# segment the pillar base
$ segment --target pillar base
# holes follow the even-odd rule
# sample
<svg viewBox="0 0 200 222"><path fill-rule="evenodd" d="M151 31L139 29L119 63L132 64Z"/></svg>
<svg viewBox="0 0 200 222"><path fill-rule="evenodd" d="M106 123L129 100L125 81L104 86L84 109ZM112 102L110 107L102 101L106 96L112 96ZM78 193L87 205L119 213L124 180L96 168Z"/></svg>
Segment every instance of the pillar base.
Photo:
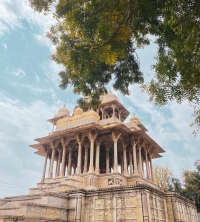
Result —
<svg viewBox="0 0 200 222"><path fill-rule="evenodd" d="M89 166L89 170L88 173L94 173L94 167L93 166Z"/></svg>

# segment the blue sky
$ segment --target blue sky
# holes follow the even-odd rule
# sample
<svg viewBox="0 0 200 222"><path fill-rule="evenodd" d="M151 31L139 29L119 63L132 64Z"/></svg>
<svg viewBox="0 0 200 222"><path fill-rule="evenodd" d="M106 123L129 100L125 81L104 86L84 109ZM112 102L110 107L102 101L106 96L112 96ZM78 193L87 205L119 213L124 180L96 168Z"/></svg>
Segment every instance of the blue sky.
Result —
<svg viewBox="0 0 200 222"><path fill-rule="evenodd" d="M0 197L22 194L28 194L28 187L35 187L36 183L40 181L43 167L43 158L34 154L34 150L28 146L34 143L34 138L45 136L51 129L51 124L45 121L53 116L65 103L71 113L76 103L78 96L73 94L73 88L63 91L58 88L59 80L58 73L63 68L50 60L50 55L54 48L45 36L46 32L55 21L50 15L46 16L34 13L29 6L26 0L5 0L0 2L0 7L1 11L0 16ZM115 92L124 106L126 106L131 113L129 118L135 114L139 117L141 121L149 131L148 134L166 151L160 159L154 161L154 163L169 166L174 172L176 176L180 177L182 169L194 169L193 163L200 157L200 153L198 145L200 141L200 132L195 139L191 133L194 129L189 126L192 121L192 110L185 101L182 105L172 102L162 108L155 107L153 103L149 103L147 94L142 93L138 85L130 86L131 96L122 96L119 92ZM145 81L149 81L153 76L150 65L154 63L154 58L156 51L155 45L148 46L148 48L138 51L138 56L140 57L141 67L145 77ZM108 86L109 91L112 88Z"/></svg>

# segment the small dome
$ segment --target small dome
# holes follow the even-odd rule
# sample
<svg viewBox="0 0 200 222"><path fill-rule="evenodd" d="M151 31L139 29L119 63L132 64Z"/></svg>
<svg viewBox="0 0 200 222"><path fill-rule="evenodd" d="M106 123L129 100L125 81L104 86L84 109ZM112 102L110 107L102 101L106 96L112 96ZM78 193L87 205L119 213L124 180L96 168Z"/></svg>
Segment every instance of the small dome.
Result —
<svg viewBox="0 0 200 222"><path fill-rule="evenodd" d="M130 122L132 122L136 124L137 125L141 124L140 123L140 119L138 117L134 116L130 119Z"/></svg>
<svg viewBox="0 0 200 222"><path fill-rule="evenodd" d="M54 116L56 117L69 116L69 110L65 107L63 107L59 109L57 114Z"/></svg>
<svg viewBox="0 0 200 222"><path fill-rule="evenodd" d="M103 95L102 102L103 103L105 103L116 100L118 101L118 99L116 95L110 92L106 95L104 97Z"/></svg>
<svg viewBox="0 0 200 222"><path fill-rule="evenodd" d="M81 115L83 112L83 111L80 107L76 107L78 108L75 108L73 115L73 116L77 115Z"/></svg>

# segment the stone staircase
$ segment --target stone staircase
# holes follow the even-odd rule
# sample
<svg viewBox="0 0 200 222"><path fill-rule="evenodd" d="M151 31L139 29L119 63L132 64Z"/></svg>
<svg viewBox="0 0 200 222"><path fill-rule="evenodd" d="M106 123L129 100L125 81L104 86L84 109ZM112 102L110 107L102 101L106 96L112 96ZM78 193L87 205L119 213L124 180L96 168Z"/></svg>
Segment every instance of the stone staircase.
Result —
<svg viewBox="0 0 200 222"><path fill-rule="evenodd" d="M42 222L55 221L53 222L60 221L67 221L67 215L68 197L66 193L68 191L78 190L83 188L83 177L78 175L71 175L70 177L51 179L47 180L43 183L38 183L36 188L30 188L30 195L26 195L11 197L7 197L3 199L0 199L0 222L23 222L21 221L32 222L40 221Z"/></svg>
<svg viewBox="0 0 200 222"><path fill-rule="evenodd" d="M83 187L83 177L78 175L72 175L68 177L51 179L43 183L39 183L37 184L37 188L30 188L30 194L41 194L44 192L62 192L75 190L84 188Z"/></svg>
<svg viewBox="0 0 200 222"><path fill-rule="evenodd" d="M63 194L48 193L44 193L37 195L39 194L28 195L13 197L9 197L2 199L0 199L0 222L2 222L29 221L33 222L34 221L67 221L67 215L68 197L66 194L62 193ZM26 218L26 220L23 219Z"/></svg>

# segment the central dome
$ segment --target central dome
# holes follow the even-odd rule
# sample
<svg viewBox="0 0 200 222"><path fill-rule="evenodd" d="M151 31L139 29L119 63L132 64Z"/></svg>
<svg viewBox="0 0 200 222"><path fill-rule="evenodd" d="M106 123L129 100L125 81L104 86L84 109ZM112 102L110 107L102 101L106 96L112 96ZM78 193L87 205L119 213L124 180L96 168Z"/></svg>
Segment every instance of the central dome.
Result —
<svg viewBox="0 0 200 222"><path fill-rule="evenodd" d="M140 125L140 119L138 117L134 116L130 119L130 122L132 122L136 124L136 125Z"/></svg>
<svg viewBox="0 0 200 222"><path fill-rule="evenodd" d="M116 100L119 101L116 95L111 92L110 91L107 95L103 96L102 101L101 103L105 103Z"/></svg>
<svg viewBox="0 0 200 222"><path fill-rule="evenodd" d="M55 117L68 116L69 116L69 112L70 113L68 109L65 107L63 107L59 109L57 115L56 113Z"/></svg>
<svg viewBox="0 0 200 222"><path fill-rule="evenodd" d="M77 115L81 115L83 112L83 111L80 107L76 107L78 108L75 108L73 115L73 116Z"/></svg>

